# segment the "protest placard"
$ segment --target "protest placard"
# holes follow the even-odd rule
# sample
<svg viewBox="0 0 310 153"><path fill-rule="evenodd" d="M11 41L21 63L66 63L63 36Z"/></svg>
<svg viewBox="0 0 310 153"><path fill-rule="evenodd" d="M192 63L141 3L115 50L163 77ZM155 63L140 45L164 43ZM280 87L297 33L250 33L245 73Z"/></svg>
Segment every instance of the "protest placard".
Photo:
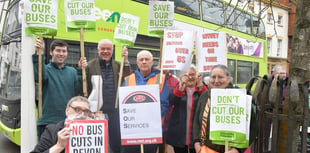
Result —
<svg viewBox="0 0 310 153"><path fill-rule="evenodd" d="M124 13L122 13L118 24L115 29L114 38L115 42L119 43L123 46L126 46L133 47L137 36L139 25L140 18L136 16L130 14ZM123 72L124 58L122 57L120 68L120 74L118 82L118 89L120 85L121 84ZM118 108L118 96L119 92L117 89L115 103L115 108Z"/></svg>
<svg viewBox="0 0 310 153"><path fill-rule="evenodd" d="M108 144L107 140L108 136L107 131L107 120L75 120L71 121L67 121L66 123L66 127L70 127L72 130L70 136L69 142L67 144L66 149L66 153L84 153L89 152L104 153L108 153Z"/></svg>
<svg viewBox="0 0 310 153"><path fill-rule="evenodd" d="M23 4L24 4L24 8L25 26L25 34L27 35L31 35L33 34L39 36L54 36L57 34L58 8L58 1L56 0L37 1L29 0L25 0ZM43 84L42 79L42 50L41 48L37 49L36 47L36 51L38 55L38 104L39 118L43 117L42 116L42 88ZM39 37L38 39L43 42L43 38Z"/></svg>
<svg viewBox="0 0 310 153"><path fill-rule="evenodd" d="M237 148L247 148L249 147L250 131L251 115L252 100L252 96L248 95L246 95L246 100L247 98L246 103L246 139L243 141L229 141L229 146ZM213 140L212 143L214 144L225 145L225 141Z"/></svg>
<svg viewBox="0 0 310 153"><path fill-rule="evenodd" d="M120 92L119 97L119 105L121 136L121 145L154 144L162 143L162 137L161 116L160 107L159 88L158 84L154 85L146 85L136 86L120 87L119 92Z"/></svg>
<svg viewBox="0 0 310 153"><path fill-rule="evenodd" d="M80 32L80 46L81 58L83 59L85 58L84 47L84 31L95 31L96 29L96 21L95 8L95 4L94 0L64 0L65 9L66 15L66 27L68 32ZM84 96L88 96L86 84L86 72L85 68L82 68L82 70L83 92Z"/></svg>
<svg viewBox="0 0 310 153"><path fill-rule="evenodd" d="M214 32L209 30L208 32L198 32L197 35L196 47L197 51L197 56L195 56L200 58L196 58L198 65L197 63L198 71L201 72L210 72L211 68L215 65L220 64L227 65L226 46L226 37L225 33L219 32Z"/></svg>
<svg viewBox="0 0 310 153"><path fill-rule="evenodd" d="M150 0L149 3L149 13L148 30L150 35L154 36L163 37L164 33L164 29L169 29L173 27L174 15L174 2L172 1L154 1Z"/></svg>
<svg viewBox="0 0 310 153"><path fill-rule="evenodd" d="M66 23L67 31L69 32L76 31L80 31L80 28L83 28L84 31L95 31L96 29L96 21L95 8L95 4L94 0L65 0L64 3L65 3L66 19Z"/></svg>
<svg viewBox="0 0 310 153"><path fill-rule="evenodd" d="M124 13L122 13L118 24L115 29L114 38L115 41L123 45L127 45L131 47L134 45L138 31L139 24L140 18L136 16L130 14Z"/></svg>
<svg viewBox="0 0 310 153"><path fill-rule="evenodd" d="M165 30L164 35L163 56L163 63L162 61L163 66L162 66L164 70L180 70L187 71L188 67L191 62L192 53L193 49L193 31L181 30Z"/></svg>
<svg viewBox="0 0 310 153"><path fill-rule="evenodd" d="M228 141L241 142L246 141L247 126L247 122L246 118L248 113L246 112L247 108L246 89L211 89L211 99L210 120L210 140Z"/></svg>
<svg viewBox="0 0 310 153"><path fill-rule="evenodd" d="M56 0L35 1L32 0L25 0L23 4L24 4L25 21L26 21L25 30L26 35L31 35L33 34L42 36L44 35L55 36L57 33L57 24L58 18L57 20L58 14L58 1Z"/></svg>

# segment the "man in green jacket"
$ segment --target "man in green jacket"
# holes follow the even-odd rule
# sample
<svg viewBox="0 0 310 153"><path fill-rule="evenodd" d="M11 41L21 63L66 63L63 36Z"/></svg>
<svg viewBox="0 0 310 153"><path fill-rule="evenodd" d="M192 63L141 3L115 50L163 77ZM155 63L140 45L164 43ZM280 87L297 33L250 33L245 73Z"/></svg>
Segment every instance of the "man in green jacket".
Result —
<svg viewBox="0 0 310 153"><path fill-rule="evenodd" d="M43 63L42 66L42 117L37 120L38 139L39 139L47 124L55 124L62 120L66 119L65 111L67 103L69 99L77 95L80 90L82 86L81 82L81 78L78 74L76 69L67 65L65 62L67 58L68 52L68 45L65 41L59 40L54 40L50 46L50 52L49 52L52 57L51 61L47 65ZM36 53L32 55L34 70L35 81L38 82L38 56ZM44 41L38 38L35 44L36 50L40 49L44 50Z"/></svg>

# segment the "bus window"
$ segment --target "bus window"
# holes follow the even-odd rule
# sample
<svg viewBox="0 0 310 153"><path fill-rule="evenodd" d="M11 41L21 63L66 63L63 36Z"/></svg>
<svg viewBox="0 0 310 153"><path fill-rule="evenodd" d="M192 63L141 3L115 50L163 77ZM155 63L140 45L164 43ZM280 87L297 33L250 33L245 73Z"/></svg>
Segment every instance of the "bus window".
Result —
<svg viewBox="0 0 310 153"><path fill-rule="evenodd" d="M254 62L253 65L253 72L254 74L252 75L257 76L259 75L259 63L258 62Z"/></svg>
<svg viewBox="0 0 310 153"><path fill-rule="evenodd" d="M235 10L233 7L229 6L226 7L225 18L226 26L229 28L233 29L237 29L235 27L236 25L235 18L238 18L238 16L235 16L234 10Z"/></svg>
<svg viewBox="0 0 310 153"><path fill-rule="evenodd" d="M147 4L149 4L149 0L136 0L134 1L141 2Z"/></svg>
<svg viewBox="0 0 310 153"><path fill-rule="evenodd" d="M231 76L233 79L233 83L236 84L237 83L236 80L236 61L234 60L228 59L227 66L231 74Z"/></svg>
<svg viewBox="0 0 310 153"><path fill-rule="evenodd" d="M178 13L195 18L200 19L200 2L197 0L174 0L175 10L176 13Z"/></svg>
<svg viewBox="0 0 310 153"><path fill-rule="evenodd" d="M238 16L237 20L236 18L237 23L237 27L236 27L238 31L243 32L249 34L253 33L251 31L251 24L252 26L251 20L251 16L248 14L242 12L238 10L236 10L236 16Z"/></svg>
<svg viewBox="0 0 310 153"><path fill-rule="evenodd" d="M264 24L261 22L263 22L260 18L260 21L257 17L253 16L252 19L253 17L253 35L254 35L256 36L264 39L265 37L265 31Z"/></svg>
<svg viewBox="0 0 310 153"><path fill-rule="evenodd" d="M21 74L20 70L13 67L10 68L8 83L7 92L7 98L10 99L20 99L21 95Z"/></svg>
<svg viewBox="0 0 310 153"><path fill-rule="evenodd" d="M242 61L238 61L237 64L237 83L240 84L245 84L251 79L252 75L252 63L250 62Z"/></svg>
<svg viewBox="0 0 310 153"><path fill-rule="evenodd" d="M10 42L13 42L20 41L21 31L21 24L19 21L18 16L18 12L19 8L18 1L15 1L11 3L16 3L14 4L9 4L13 7L9 7L8 9L7 19L6 19L4 27L3 32L4 33L2 37L2 43L6 44Z"/></svg>
<svg viewBox="0 0 310 153"><path fill-rule="evenodd" d="M211 0L203 0L202 3L203 8L202 10L203 18L201 18L205 21L207 21L215 24L222 25L224 24L224 12L223 7L224 9L224 4L222 2Z"/></svg>

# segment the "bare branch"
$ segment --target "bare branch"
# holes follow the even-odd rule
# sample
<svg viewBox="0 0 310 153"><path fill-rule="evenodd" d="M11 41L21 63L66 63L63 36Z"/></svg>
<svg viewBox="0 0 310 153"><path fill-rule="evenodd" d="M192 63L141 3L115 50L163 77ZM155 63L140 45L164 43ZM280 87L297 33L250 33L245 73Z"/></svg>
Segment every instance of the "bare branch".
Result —
<svg viewBox="0 0 310 153"><path fill-rule="evenodd" d="M274 0L270 0L269 6L270 4L271 14L273 19L274 27L275 35L278 36L276 28L276 25L274 15L272 4Z"/></svg>

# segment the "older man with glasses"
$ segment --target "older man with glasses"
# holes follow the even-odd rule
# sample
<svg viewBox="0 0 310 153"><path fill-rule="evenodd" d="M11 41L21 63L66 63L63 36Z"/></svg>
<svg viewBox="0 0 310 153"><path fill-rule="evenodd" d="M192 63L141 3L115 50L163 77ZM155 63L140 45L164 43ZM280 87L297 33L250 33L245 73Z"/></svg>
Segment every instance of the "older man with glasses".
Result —
<svg viewBox="0 0 310 153"><path fill-rule="evenodd" d="M64 153L66 145L70 137L70 133L72 129L65 127L65 120L63 120L56 124L51 124L47 126L42 135L39 142L31 153L46 153L50 152L57 153ZM80 120L91 119L93 116L92 112L90 111L90 107L89 103L87 99L81 96L78 96L71 98L67 104L66 111L65 111L67 118L66 120Z"/></svg>

